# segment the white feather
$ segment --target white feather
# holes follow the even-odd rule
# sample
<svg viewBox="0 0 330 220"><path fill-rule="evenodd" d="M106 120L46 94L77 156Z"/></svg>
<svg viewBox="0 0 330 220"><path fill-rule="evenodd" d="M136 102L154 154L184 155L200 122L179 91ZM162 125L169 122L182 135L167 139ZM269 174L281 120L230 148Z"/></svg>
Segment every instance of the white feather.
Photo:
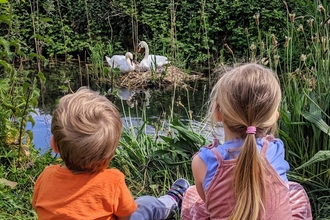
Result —
<svg viewBox="0 0 330 220"><path fill-rule="evenodd" d="M149 54L149 49L148 45L145 41L141 41L138 46L138 49L145 48L145 55L143 59L140 63L140 68L145 69L156 69L170 63L167 58L168 57L157 55Z"/></svg>
<svg viewBox="0 0 330 220"><path fill-rule="evenodd" d="M119 70L123 73L130 72L135 70L135 65L133 61L133 57L132 53L128 52L124 55L114 55L110 58L106 56L105 55L106 60L110 66L110 67L115 68L119 68Z"/></svg>

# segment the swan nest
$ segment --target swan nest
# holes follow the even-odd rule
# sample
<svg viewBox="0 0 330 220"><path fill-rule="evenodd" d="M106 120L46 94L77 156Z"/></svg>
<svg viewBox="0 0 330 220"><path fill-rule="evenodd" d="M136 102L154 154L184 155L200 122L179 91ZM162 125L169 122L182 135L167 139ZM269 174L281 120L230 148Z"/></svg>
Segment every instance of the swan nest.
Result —
<svg viewBox="0 0 330 220"><path fill-rule="evenodd" d="M138 70L127 73L124 74L122 73L119 79L116 80L116 84L120 87L125 87L131 89L143 89L147 88L156 87L163 89L168 89L174 87L172 86L186 87L188 82L191 82L200 79L202 75L197 73L196 75L187 73L172 65L168 65L170 66L160 68L155 71L150 71L142 72Z"/></svg>

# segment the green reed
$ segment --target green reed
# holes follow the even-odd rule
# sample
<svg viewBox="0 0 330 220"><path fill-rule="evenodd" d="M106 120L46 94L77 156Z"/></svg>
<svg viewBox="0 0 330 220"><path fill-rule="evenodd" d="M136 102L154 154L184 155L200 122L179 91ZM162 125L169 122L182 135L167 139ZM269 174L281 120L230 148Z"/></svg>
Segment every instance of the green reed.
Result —
<svg viewBox="0 0 330 220"><path fill-rule="evenodd" d="M146 99L140 103L135 103L134 107L127 107L123 100L121 102L123 117L127 125L124 129L117 153L112 163L112 165L121 169L125 174L132 191L135 196L150 194L157 196L162 195L166 192L175 179L182 177L192 180L192 175L190 167L191 157L206 141L204 137L195 133L189 125L185 125L179 120L175 119L175 116L170 112L174 112L174 105L170 106L167 110L171 114L163 113L154 121L147 120L147 112ZM147 126L152 126L154 133L148 135ZM176 94L174 91L170 102L176 103ZM181 108L185 109L182 103L177 103ZM132 121L137 118L142 120L140 122Z"/></svg>

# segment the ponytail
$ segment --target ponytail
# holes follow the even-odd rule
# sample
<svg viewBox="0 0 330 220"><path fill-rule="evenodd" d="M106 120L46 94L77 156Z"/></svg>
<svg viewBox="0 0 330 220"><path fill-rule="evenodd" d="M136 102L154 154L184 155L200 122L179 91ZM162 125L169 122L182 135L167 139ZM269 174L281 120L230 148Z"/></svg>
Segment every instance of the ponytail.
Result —
<svg viewBox="0 0 330 220"><path fill-rule="evenodd" d="M247 130L247 135L244 142L239 156L238 155L237 163L235 168L234 183L234 188L236 203L232 213L229 218L229 220L245 219L252 220L256 220L260 218L263 214L265 210L265 188L263 166L263 159L259 153L257 147L255 133L249 133L249 126Z"/></svg>

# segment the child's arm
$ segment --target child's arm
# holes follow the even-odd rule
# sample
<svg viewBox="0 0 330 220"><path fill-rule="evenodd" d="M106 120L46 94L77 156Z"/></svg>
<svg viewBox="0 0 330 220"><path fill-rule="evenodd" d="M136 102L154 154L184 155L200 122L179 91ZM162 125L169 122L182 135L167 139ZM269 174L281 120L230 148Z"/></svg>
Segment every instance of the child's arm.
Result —
<svg viewBox="0 0 330 220"><path fill-rule="evenodd" d="M205 195L202 183L203 183L206 173L207 169L206 165L202 159L197 155L196 154L193 158L192 163L192 169L196 187L198 193L204 202L205 200Z"/></svg>
<svg viewBox="0 0 330 220"><path fill-rule="evenodd" d="M118 177L119 181L118 181L116 189L117 191L118 192L114 193L117 200L117 204L115 208L114 214L118 220L126 220L130 219L132 213L136 211L137 207L137 205L131 193L126 184L124 174L117 170L118 174L117 173Z"/></svg>

